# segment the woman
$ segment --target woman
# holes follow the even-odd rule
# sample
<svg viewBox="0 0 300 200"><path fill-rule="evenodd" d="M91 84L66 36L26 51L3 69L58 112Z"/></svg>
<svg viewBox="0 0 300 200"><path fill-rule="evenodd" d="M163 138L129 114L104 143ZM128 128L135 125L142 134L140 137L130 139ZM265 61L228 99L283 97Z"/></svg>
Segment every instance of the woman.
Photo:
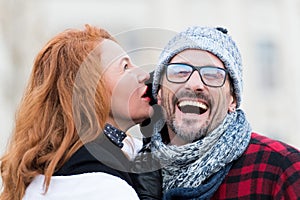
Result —
<svg viewBox="0 0 300 200"><path fill-rule="evenodd" d="M121 148L128 143L122 142L127 137L125 133L129 127L148 118L152 111L149 105L150 99L145 95L147 88L144 82L149 79L149 75L132 64L130 59L109 33L102 29L86 25L85 30L67 30L54 37L39 53L36 58L28 85L17 113L13 135L7 152L1 159L1 172L3 183L3 190L0 200L29 199L138 199L137 195L131 186L132 182L128 172L130 164L126 156L126 151L122 152Z"/></svg>

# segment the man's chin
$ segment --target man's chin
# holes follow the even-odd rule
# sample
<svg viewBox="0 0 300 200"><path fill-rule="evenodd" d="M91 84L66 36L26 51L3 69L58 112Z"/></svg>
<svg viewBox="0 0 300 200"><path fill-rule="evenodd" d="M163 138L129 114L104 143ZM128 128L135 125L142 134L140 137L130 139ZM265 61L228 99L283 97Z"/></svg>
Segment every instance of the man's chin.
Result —
<svg viewBox="0 0 300 200"><path fill-rule="evenodd" d="M206 128L201 127L195 125L199 125L199 124L192 122L187 122L189 123L184 122L179 125L180 124L173 123L173 131L177 134L175 135L188 143L190 143L203 137L206 135Z"/></svg>
<svg viewBox="0 0 300 200"><path fill-rule="evenodd" d="M204 128L206 125L206 120L205 122L201 120L197 119L189 118L185 118L183 119L174 121L174 125L176 125L179 129L186 130L185 132L199 132L199 130Z"/></svg>

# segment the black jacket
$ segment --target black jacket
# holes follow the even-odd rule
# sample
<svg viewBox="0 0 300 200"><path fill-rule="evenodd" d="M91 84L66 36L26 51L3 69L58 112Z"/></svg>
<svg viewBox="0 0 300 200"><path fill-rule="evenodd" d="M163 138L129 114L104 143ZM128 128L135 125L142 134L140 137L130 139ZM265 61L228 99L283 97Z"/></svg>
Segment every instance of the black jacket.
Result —
<svg viewBox="0 0 300 200"><path fill-rule="evenodd" d="M133 186L137 193L140 199L145 200L155 200L162 199L162 180L161 167L158 159L157 159L152 155L150 150L147 145L145 145L138 156L135 158L133 168L132 167L133 172L131 175L133 183Z"/></svg>
<svg viewBox="0 0 300 200"><path fill-rule="evenodd" d="M120 178L124 180L135 189L140 199L145 200L156 200L161 199L162 195L161 182L161 172L159 169L152 171L148 171L149 167L156 165L155 160L147 155L151 155L144 152L149 151L145 148L142 149L142 153L132 162L127 159L120 148L115 145L102 133L96 140L86 144L74 153L71 157L59 170L54 173L54 176L66 176L94 172L104 172Z"/></svg>
<svg viewBox="0 0 300 200"><path fill-rule="evenodd" d="M67 176L80 174L94 172L104 172L118 177L126 181L129 185L133 186L132 180L129 171L132 167L132 163L127 159L119 147L110 142L108 138L102 133L97 139L93 141L86 144L76 151L71 157L59 170L54 173L54 176Z"/></svg>

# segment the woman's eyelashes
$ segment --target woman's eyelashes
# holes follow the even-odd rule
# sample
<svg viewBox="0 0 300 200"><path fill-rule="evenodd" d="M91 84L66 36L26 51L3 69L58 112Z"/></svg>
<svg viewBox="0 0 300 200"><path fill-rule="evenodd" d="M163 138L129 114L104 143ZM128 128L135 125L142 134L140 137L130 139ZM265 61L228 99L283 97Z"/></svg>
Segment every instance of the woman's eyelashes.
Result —
<svg viewBox="0 0 300 200"><path fill-rule="evenodd" d="M123 70L125 71L129 69L129 65L126 63L125 65L124 63Z"/></svg>

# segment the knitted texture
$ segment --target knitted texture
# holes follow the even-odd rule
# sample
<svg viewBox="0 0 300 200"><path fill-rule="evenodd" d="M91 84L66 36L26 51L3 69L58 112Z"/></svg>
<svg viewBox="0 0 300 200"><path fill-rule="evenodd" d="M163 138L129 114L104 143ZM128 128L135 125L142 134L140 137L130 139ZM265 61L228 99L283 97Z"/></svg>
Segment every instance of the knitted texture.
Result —
<svg viewBox="0 0 300 200"><path fill-rule="evenodd" d="M200 186L207 179L212 175L220 170L233 161L239 158L246 149L249 143L251 135L251 127L245 116L244 112L240 108L236 112L228 113L222 123L207 136L195 142L186 144L181 146L163 144L161 136L162 134L160 130L164 123L161 121L157 121L152 139L152 145L151 149L153 154L159 159L163 167L162 171L163 177L163 190L165 192L173 188L177 188L181 187L186 188L195 188Z"/></svg>
<svg viewBox="0 0 300 200"><path fill-rule="evenodd" d="M179 33L170 40L163 50L160 56L158 66L154 72L153 85L153 96L156 98L161 79L161 76L165 65L169 63L172 58L177 54L187 49L197 49L204 50L210 52L215 55L221 60L228 71L234 88L234 92L236 97L237 103L237 107L239 107L241 102L241 95L243 86L242 73L242 61L240 53L235 43L229 35L228 35L226 30L217 28L194 26L196 27L189 27L184 31Z"/></svg>

